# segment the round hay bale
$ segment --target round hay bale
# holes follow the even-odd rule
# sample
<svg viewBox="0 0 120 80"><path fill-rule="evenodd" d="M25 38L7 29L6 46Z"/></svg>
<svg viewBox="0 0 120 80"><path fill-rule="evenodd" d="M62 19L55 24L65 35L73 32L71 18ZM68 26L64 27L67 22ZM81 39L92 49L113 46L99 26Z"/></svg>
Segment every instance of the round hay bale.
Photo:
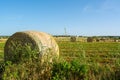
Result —
<svg viewBox="0 0 120 80"><path fill-rule="evenodd" d="M24 31L22 32L17 32L10 37L7 41L4 48L4 57L5 61L19 62L20 61L24 59L27 59L33 57L31 58L35 57L34 58L36 57L42 59L44 55L51 55L53 57L59 56L59 48L56 42L51 35L47 34L43 32L31 31Z"/></svg>
<svg viewBox="0 0 120 80"><path fill-rule="evenodd" d="M77 37L73 36L71 37L70 38L71 43L72 42L76 42L76 38Z"/></svg>

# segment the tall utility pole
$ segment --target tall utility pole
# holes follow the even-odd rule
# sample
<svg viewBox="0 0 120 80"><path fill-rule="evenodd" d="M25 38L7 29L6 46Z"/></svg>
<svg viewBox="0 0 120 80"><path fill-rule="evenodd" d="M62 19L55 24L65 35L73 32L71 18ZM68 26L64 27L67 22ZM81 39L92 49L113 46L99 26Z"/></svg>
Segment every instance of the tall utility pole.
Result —
<svg viewBox="0 0 120 80"><path fill-rule="evenodd" d="M64 27L65 35L67 35L66 27L65 29Z"/></svg>

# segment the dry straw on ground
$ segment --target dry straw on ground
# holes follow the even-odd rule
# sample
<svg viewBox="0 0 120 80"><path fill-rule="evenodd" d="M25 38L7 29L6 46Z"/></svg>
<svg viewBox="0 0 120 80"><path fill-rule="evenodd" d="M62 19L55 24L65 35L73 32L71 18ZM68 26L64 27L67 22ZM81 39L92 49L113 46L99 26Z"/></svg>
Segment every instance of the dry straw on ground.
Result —
<svg viewBox="0 0 120 80"><path fill-rule="evenodd" d="M47 34L43 32L31 31L26 31L22 32L17 32L10 37L7 41L5 45L4 51L4 55L5 61L11 60L15 58L14 57L18 56L19 57L25 53L22 52L22 50L20 54L20 50L22 49L18 49L18 48L22 48L23 50L23 47L27 45L31 47L30 48L31 50L35 50L38 52L35 54L39 53L39 58L42 58L42 56L48 54L46 55L51 55L51 53L53 57L55 56L59 56L59 48L56 42L51 35ZM21 45L22 47L19 46Z"/></svg>
<svg viewBox="0 0 120 80"><path fill-rule="evenodd" d="M7 39L0 39L0 43L4 43Z"/></svg>

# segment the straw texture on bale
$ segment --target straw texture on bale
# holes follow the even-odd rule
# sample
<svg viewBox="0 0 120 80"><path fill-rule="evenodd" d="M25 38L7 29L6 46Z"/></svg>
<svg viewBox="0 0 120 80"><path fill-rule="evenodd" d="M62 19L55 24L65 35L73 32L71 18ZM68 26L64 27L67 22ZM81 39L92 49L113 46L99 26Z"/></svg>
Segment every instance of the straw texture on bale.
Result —
<svg viewBox="0 0 120 80"><path fill-rule="evenodd" d="M21 32L17 32L10 37L7 41L4 48L4 57L5 61L12 61L10 60L14 59L15 56L19 56L18 57L24 54L24 53L19 51L21 50L16 47L22 48L18 46L20 45L23 46L23 47L27 45L29 45L31 49L32 50L36 50L37 52L36 54L40 53L39 54L39 58L43 58L41 57L46 54L48 55L51 53L47 51L50 50L48 51L52 51L51 54L52 52L52 56L59 56L59 48L56 42L51 35L47 34L43 32L31 31L25 31Z"/></svg>

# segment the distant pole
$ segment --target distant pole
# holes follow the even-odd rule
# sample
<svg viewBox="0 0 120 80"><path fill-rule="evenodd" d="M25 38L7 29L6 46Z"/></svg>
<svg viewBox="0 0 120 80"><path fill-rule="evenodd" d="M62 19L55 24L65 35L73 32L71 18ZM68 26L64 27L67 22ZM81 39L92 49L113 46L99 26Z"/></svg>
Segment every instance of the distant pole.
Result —
<svg viewBox="0 0 120 80"><path fill-rule="evenodd" d="M64 27L65 35L67 35L66 27L65 29Z"/></svg>

